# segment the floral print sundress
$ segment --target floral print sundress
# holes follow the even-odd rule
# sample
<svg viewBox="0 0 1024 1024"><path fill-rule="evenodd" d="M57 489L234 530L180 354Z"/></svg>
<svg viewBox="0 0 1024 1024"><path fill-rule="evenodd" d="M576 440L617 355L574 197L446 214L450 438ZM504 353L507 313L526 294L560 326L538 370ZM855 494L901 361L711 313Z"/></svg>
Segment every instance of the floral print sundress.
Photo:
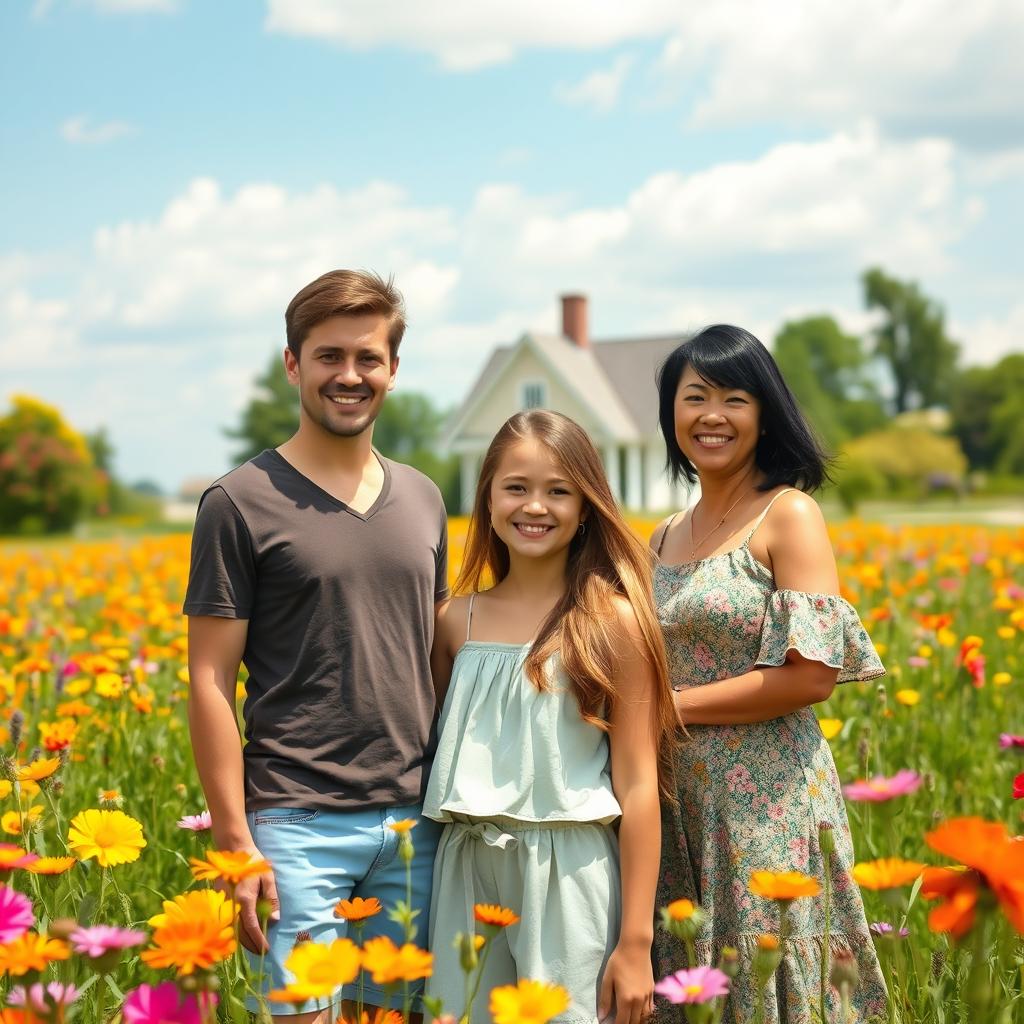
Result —
<svg viewBox="0 0 1024 1024"><path fill-rule="evenodd" d="M779 911L774 903L751 894L746 886L753 870L800 871L823 880L823 863L818 836L821 822L833 825L831 950L852 950L858 961L860 980L853 999L859 1023L886 1013L886 993L858 889L849 873L855 857L834 760L811 707L769 721L731 726L690 726L680 744L676 766L679 806L662 809L662 856L656 903L660 907L682 897L698 902L709 917L696 945L699 962L716 966L723 945L738 949L741 967L726 1005L724 1024L743 1024L754 1018L755 988L750 968L759 933L779 933ZM675 690L745 674L756 666L781 666L789 650L839 669L838 682L875 678L885 671L852 605L837 596L776 589L772 572L750 554L749 541L767 513L766 508L739 548L692 563L657 565L653 587L667 652L670 678ZM786 913L791 930L783 960L766 992L764 1021L788 1024L813 1024L819 1020L820 969L824 930L824 901L821 897L794 900ZM657 979L687 966L684 944L659 927L654 948ZM656 1000L656 1024L684 1022L683 1007ZM827 996L826 1020L838 1022L841 1011L836 991Z"/></svg>

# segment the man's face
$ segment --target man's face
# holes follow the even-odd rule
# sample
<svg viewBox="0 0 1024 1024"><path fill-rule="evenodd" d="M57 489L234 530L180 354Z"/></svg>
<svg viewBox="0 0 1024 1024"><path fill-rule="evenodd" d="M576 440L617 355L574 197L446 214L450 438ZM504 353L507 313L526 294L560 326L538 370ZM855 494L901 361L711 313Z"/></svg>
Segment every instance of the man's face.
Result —
<svg viewBox="0 0 1024 1024"><path fill-rule="evenodd" d="M377 314L332 317L311 329L302 345L299 360L289 349L285 349L285 362L289 381L298 387L303 415L327 432L338 437L355 437L370 427L378 415L387 392L393 388L399 360L390 356L387 318Z"/></svg>

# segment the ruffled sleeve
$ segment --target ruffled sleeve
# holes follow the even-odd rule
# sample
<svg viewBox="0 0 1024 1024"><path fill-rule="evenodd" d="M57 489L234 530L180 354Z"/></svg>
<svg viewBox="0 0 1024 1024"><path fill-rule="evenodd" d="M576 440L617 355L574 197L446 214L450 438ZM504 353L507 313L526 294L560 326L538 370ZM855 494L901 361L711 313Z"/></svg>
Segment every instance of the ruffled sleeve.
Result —
<svg viewBox="0 0 1024 1024"><path fill-rule="evenodd" d="M762 628L760 648L755 665L782 666L790 649L809 660L817 661L839 670L837 682L872 679L884 674L885 670L853 606L843 598L835 595L817 594L791 590L779 590L771 593Z"/></svg>

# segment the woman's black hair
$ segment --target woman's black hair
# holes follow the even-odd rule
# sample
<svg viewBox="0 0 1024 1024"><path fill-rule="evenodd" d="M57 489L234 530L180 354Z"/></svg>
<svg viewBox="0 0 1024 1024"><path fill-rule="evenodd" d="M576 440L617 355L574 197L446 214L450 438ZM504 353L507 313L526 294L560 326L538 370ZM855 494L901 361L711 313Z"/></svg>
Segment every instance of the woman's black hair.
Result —
<svg viewBox="0 0 1024 1024"><path fill-rule="evenodd" d="M675 402L679 381L688 365L710 384L747 391L761 402L760 435L755 452L755 462L765 478L758 488L765 492L785 483L810 493L829 480L829 459L800 410L775 361L763 344L747 330L731 325L719 324L707 327L677 347L659 368L656 379L659 393L659 424L667 447L667 468L673 481L683 477L692 482L697 479L696 470L680 449L675 432Z"/></svg>

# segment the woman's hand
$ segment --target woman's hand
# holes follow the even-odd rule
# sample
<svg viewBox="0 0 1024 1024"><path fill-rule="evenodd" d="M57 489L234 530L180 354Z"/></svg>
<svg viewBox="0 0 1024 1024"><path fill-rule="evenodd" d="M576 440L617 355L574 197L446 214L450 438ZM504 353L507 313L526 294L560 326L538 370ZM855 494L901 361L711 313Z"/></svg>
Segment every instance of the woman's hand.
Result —
<svg viewBox="0 0 1024 1024"><path fill-rule="evenodd" d="M651 1013L653 1008L654 980L650 943L639 942L631 943L620 942L612 953L606 965L600 989L598 1013L599 1021L608 1018L614 1006L615 1011L614 1024L638 1024Z"/></svg>

